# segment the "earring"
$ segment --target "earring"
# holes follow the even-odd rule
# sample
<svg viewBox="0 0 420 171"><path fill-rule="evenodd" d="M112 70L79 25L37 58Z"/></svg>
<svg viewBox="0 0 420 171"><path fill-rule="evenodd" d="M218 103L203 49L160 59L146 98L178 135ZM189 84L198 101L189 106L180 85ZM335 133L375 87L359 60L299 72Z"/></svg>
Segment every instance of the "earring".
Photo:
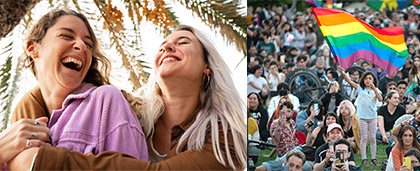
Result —
<svg viewBox="0 0 420 171"><path fill-rule="evenodd" d="M203 89L206 89L209 85L210 81L211 77L210 79L210 74L205 73L203 76Z"/></svg>
<svg viewBox="0 0 420 171"><path fill-rule="evenodd" d="M27 56L24 60L24 67L30 67L33 63L34 62L31 56Z"/></svg>

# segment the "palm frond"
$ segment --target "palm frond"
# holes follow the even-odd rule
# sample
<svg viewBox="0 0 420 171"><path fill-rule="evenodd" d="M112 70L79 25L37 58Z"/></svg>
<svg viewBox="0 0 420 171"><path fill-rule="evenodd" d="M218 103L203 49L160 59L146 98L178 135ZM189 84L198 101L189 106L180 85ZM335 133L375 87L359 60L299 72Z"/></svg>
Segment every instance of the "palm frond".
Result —
<svg viewBox="0 0 420 171"><path fill-rule="evenodd" d="M244 13L242 16L239 12L240 8L236 1L226 0L200 1L202 0L177 0L179 2L194 13L205 23L214 29L219 27L221 35L226 38L228 42L235 44L238 50L242 51L245 56L246 52L246 19Z"/></svg>
<svg viewBox="0 0 420 171"><path fill-rule="evenodd" d="M6 57L6 61L5 62L0 68L0 99L2 99L0 102L1 115L3 116L1 123L3 123L3 125L0 130L0 132L5 129L6 129L8 124L10 113L11 115L11 108L14 97L14 94L16 90L17 85L16 84L17 78L17 74L14 74L14 77L12 77L12 71L13 65L12 67L13 51L13 39L9 39L10 43L7 45L2 49L2 53L0 55L2 57Z"/></svg>
<svg viewBox="0 0 420 171"><path fill-rule="evenodd" d="M135 90L139 89L142 84L146 83L147 75L143 69L143 66L139 63L138 56L134 55L136 53L130 53L125 49L130 48L134 48L133 42L128 41L127 35L124 31L125 29L122 23L122 13L118 12L119 10L115 7L111 6L111 4L107 4L102 1L95 0L95 3L101 14L101 16L104 20L104 27L109 31L111 42L111 46L115 48L121 57L122 62L124 67L129 71L130 75L130 80L133 84Z"/></svg>

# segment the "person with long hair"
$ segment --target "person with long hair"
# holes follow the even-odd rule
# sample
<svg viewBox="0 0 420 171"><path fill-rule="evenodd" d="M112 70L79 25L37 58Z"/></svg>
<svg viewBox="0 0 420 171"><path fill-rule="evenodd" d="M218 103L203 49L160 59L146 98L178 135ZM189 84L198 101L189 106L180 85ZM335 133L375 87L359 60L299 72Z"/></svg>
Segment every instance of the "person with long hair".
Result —
<svg viewBox="0 0 420 171"><path fill-rule="evenodd" d="M307 109L300 112L299 113L296 118L296 130L305 133L306 136L308 133L306 129L308 127L308 123L312 122L311 123L310 126L312 131L317 127L320 125L323 120L324 115L325 115L323 106L321 101L317 99L313 99L315 100L310 101L308 105ZM318 105L318 110L314 109L314 105Z"/></svg>
<svg viewBox="0 0 420 171"><path fill-rule="evenodd" d="M377 79L371 71L365 71L362 75L359 84L357 84L351 80L345 73L344 75L344 69L340 66L338 66L340 72L343 76L346 81L356 90L358 96L355 102L355 106L357 106L357 111L356 115L359 119L359 124L361 136L361 145L362 165L369 165L366 154L366 149L368 138L368 132L371 132L369 139L371 148L371 163L377 166L381 165L376 158L376 138L375 134L377 126L377 101L382 102L382 96L379 89L377 87Z"/></svg>
<svg viewBox="0 0 420 171"><path fill-rule="evenodd" d="M42 97L35 101L42 100L46 110L42 114L49 117L48 127L52 145L56 147L64 147L69 150L97 154L106 151L115 151L128 154L138 159L149 160L146 139L141 126L135 114L119 89L109 84L109 76L110 62L101 51L98 41L87 19L84 15L71 10L54 10L42 16L27 34L25 45L27 65L39 82L39 87L35 88ZM19 113L13 118L24 118ZM31 141L26 145L31 148ZM22 106L27 102L22 100ZM37 139L36 134L32 139Z"/></svg>
<svg viewBox="0 0 420 171"><path fill-rule="evenodd" d="M255 93L252 93L248 94L249 104L248 109L250 113L250 117L254 119L257 122L259 131L260 137L263 141L267 141L267 139L269 136L269 130L267 129L268 115L267 110L263 107L262 102L262 100L259 94L254 92Z"/></svg>
<svg viewBox="0 0 420 171"><path fill-rule="evenodd" d="M385 97L385 99L386 105L383 106L379 108L378 113L378 130L376 133L376 139L381 140L386 143L391 144L393 143L393 138L391 133L391 129L392 129L395 122L399 117L403 116L406 112L406 110L400 105L400 99L399 94L398 92L394 90L390 90Z"/></svg>
<svg viewBox="0 0 420 171"><path fill-rule="evenodd" d="M417 91L413 91L415 87L419 87L420 85L420 56L418 55L417 55L412 58L413 60L413 64L409 72L409 85L410 85L408 90L406 91L405 95L410 95L414 97L415 98L417 98L418 94L418 92Z"/></svg>
<svg viewBox="0 0 420 171"><path fill-rule="evenodd" d="M396 145L392 150L392 155L393 165L395 170L400 170L403 162L403 159L404 155L409 149L414 148L418 150L420 150L420 146L418 142L415 140L416 134L415 128L409 125L405 125L407 126L402 127L400 133L398 137L398 141Z"/></svg>
<svg viewBox="0 0 420 171"><path fill-rule="evenodd" d="M402 165L400 171L412 171L412 170L414 171L414 167L420 165L419 160L420 162L420 151L418 149L414 148L411 148L413 149L409 149L405 154L404 157L409 157L411 160L411 168L409 168L405 165Z"/></svg>
<svg viewBox="0 0 420 171"><path fill-rule="evenodd" d="M247 92L248 94L254 92L259 93L264 102L268 95L269 95L267 91L265 90L269 88L267 81L263 76L262 78L263 71L263 67L260 65L255 65L252 69L252 74L249 74L247 77L247 83L248 81L247 88Z"/></svg>
<svg viewBox="0 0 420 171"><path fill-rule="evenodd" d="M279 95L278 93L277 86L281 83L285 81L286 77L287 76L283 74L285 73L279 73L278 70L278 65L277 61L271 61L269 65L269 71L266 78L267 78L267 85L269 86L270 90L270 97L273 97Z"/></svg>
<svg viewBox="0 0 420 171"><path fill-rule="evenodd" d="M344 138L349 142L351 147L355 153L360 153L360 136L359 119L355 116L356 110L353 104L348 100L343 100L338 107L337 112L338 116L338 120L337 122L342 126L344 134Z"/></svg>
<svg viewBox="0 0 420 171"><path fill-rule="evenodd" d="M317 127L316 127L312 132L310 126L306 127L308 132L308 135L306 139L306 146L318 148L319 147L325 143L327 138L327 130L328 126L334 123L338 123L338 118L336 114L332 112L330 112L325 115L323 123Z"/></svg>
<svg viewBox="0 0 420 171"><path fill-rule="evenodd" d="M270 129L270 133L273 139L273 143L277 145L276 149L278 158L279 157L281 157L294 148L299 145L298 139L295 136L295 121L291 119L293 115L293 104L290 102L286 101L280 105L280 115L278 119L274 120L272 124Z"/></svg>
<svg viewBox="0 0 420 171"><path fill-rule="evenodd" d="M324 106L324 108L326 111L327 112L335 112L340 103L344 100L344 98L341 93L341 89L339 84L337 81L333 81L328 84L327 89L328 92L321 98L321 100Z"/></svg>
<svg viewBox="0 0 420 171"><path fill-rule="evenodd" d="M179 26L176 31L169 35L162 44L155 58L154 65L154 77L150 78L140 95L141 105L139 109L142 124L148 142L150 161L138 160L118 152L105 152L98 155L88 155L60 148L48 147L30 148L22 152L10 163L13 169L29 169L30 160L34 159L34 170L68 170L72 169L87 170L97 169L126 170L142 169L146 170L157 169L173 169L178 170L189 169L194 170L198 169L223 170L231 169L242 170L246 165L246 126L244 120L245 107L233 83L228 67L214 46L206 35L200 31L190 26Z"/></svg>
<svg viewBox="0 0 420 171"><path fill-rule="evenodd" d="M328 167L332 166L334 157L335 157L334 149L329 147L332 146L336 141L342 138L344 133L340 125L336 123L335 123L328 125L327 134L327 142L323 144L323 145L316 149L315 156L314 169L312 170L323 170ZM349 156L348 160L348 164L353 165L355 165L354 155L354 151L350 148L351 155Z"/></svg>

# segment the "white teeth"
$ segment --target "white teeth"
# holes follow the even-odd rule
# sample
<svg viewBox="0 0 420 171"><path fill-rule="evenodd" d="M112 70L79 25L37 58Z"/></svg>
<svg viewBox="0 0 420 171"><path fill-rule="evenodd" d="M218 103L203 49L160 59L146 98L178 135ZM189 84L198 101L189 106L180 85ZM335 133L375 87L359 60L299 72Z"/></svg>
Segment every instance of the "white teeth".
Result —
<svg viewBox="0 0 420 171"><path fill-rule="evenodd" d="M63 64L72 62L76 64L77 64L77 69L80 69L82 66L82 61L79 60L74 58L68 57L66 58L65 58L61 61Z"/></svg>
<svg viewBox="0 0 420 171"><path fill-rule="evenodd" d="M176 61L177 59L173 57L169 57L165 58L162 62L163 63L167 61Z"/></svg>

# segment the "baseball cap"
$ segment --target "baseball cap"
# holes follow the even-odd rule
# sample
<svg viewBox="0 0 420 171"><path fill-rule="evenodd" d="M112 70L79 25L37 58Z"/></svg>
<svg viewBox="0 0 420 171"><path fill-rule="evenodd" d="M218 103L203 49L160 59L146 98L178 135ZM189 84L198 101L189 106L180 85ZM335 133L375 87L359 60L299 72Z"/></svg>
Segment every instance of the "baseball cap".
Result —
<svg viewBox="0 0 420 171"><path fill-rule="evenodd" d="M342 132L343 130L339 124L335 123L332 123L334 124L330 124L328 127L327 132L328 133L335 128L339 128Z"/></svg>

